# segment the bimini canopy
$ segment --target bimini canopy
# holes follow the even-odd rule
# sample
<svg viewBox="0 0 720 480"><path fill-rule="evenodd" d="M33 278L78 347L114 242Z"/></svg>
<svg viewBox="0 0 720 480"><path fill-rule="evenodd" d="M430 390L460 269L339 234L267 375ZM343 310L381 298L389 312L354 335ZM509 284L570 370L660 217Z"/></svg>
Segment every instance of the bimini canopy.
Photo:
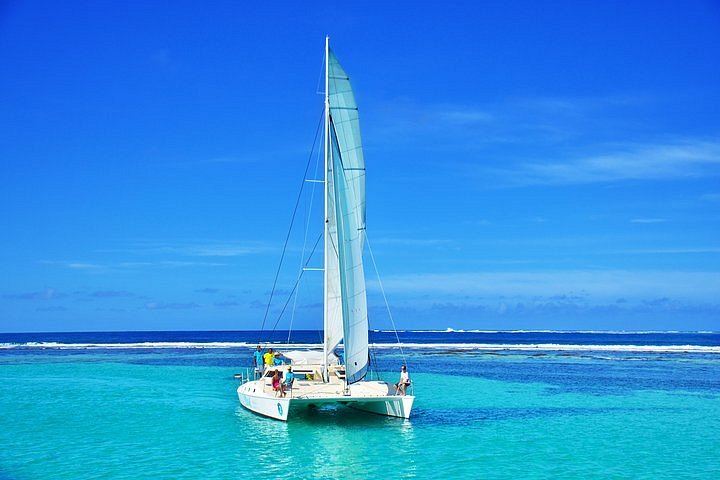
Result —
<svg viewBox="0 0 720 480"><path fill-rule="evenodd" d="M323 351L291 351L283 353L285 357L290 359L293 365L319 365L323 364ZM328 364L338 364L338 359L334 354L330 353L328 357Z"/></svg>

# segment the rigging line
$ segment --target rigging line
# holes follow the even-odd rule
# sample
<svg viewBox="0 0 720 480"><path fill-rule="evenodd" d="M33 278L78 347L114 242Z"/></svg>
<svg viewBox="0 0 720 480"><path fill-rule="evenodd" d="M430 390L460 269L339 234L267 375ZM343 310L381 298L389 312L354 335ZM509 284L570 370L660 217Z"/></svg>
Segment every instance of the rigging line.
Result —
<svg viewBox="0 0 720 480"><path fill-rule="evenodd" d="M379 372L377 365L375 350L373 344L369 343L368 348L368 358L369 364L368 368L371 379L373 370L377 379L377 380L381 380Z"/></svg>
<svg viewBox="0 0 720 480"><path fill-rule="evenodd" d="M316 130L315 135L303 177L298 195L292 215L290 225L285 240L279 264L275 276L270 296L267 304L260 331L260 335L262 335L276 287L277 287L277 282L286 252L288 243L300 201L308 172L315 147L324 115L324 109Z"/></svg>
<svg viewBox="0 0 720 480"><path fill-rule="evenodd" d="M326 95L324 91L321 91L320 86L321 82L324 83L322 80L323 80L323 74L325 70L326 61L325 60L325 53L324 51L323 56L322 63L318 80L316 87L316 94L322 95Z"/></svg>
<svg viewBox="0 0 720 480"><path fill-rule="evenodd" d="M289 295L287 300L278 316L268 337L268 344L280 320L292 298L303 275L305 270L301 269L297 279ZM321 233L315 243L309 256L307 261L304 266L305 267L308 265L320 241L323 237L323 234Z"/></svg>
<svg viewBox="0 0 720 480"><path fill-rule="evenodd" d="M300 263L301 270L303 267L304 259L307 246L307 240L313 208L313 202L317 185L314 182L312 185L309 203L307 218L304 231L303 245ZM292 328L293 326L299 292L299 288L294 297L292 312L288 333L287 343L290 343ZM317 179L320 161L320 149L318 149L314 175Z"/></svg>
<svg viewBox="0 0 720 480"><path fill-rule="evenodd" d="M375 260L367 233L366 233L365 237L368 247L374 268L376 272L377 277L380 288L388 313L396 338L403 359L403 363L407 364L406 358L404 353L390 308L380 276Z"/></svg>
<svg viewBox="0 0 720 480"><path fill-rule="evenodd" d="M382 381L382 377L379 368L377 360L377 356L374 347L373 347L371 356L373 364L373 368L377 379L378 380Z"/></svg>

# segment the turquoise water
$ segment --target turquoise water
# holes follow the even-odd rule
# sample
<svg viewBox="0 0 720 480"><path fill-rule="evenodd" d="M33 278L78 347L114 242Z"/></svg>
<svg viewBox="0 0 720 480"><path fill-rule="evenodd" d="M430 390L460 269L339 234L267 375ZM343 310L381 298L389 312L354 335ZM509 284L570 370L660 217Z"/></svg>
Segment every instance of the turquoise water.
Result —
<svg viewBox="0 0 720 480"><path fill-rule="evenodd" d="M163 349L137 351L54 351L4 352L0 356L0 479L178 479L294 476L300 478L375 478L388 475L401 478L648 478L720 478L720 355L658 355L576 356L506 353L501 355L433 354L420 350L407 352L417 398L413 418L408 421L364 414L348 410L308 412L286 423L263 419L239 407L233 375L249 356L249 351L233 349L195 351ZM402 361L396 353L378 353L380 367L390 370Z"/></svg>

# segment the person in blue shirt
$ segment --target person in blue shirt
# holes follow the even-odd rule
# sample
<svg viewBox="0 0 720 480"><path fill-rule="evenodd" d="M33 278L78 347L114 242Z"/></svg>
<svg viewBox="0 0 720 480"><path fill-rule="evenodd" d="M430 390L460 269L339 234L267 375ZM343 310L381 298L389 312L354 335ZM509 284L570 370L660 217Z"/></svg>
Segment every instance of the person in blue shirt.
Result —
<svg viewBox="0 0 720 480"><path fill-rule="evenodd" d="M288 365L288 369L286 373L285 372L285 377L284 381L285 389L287 390L291 389L294 382L295 376L293 372L292 371L292 367Z"/></svg>
<svg viewBox="0 0 720 480"><path fill-rule="evenodd" d="M254 361L256 369L261 372L263 371L263 353L260 345L258 345L256 350L253 355L254 357Z"/></svg>
<svg viewBox="0 0 720 480"><path fill-rule="evenodd" d="M285 365L284 358L281 352L275 352L273 360L273 365L277 366L278 365Z"/></svg>

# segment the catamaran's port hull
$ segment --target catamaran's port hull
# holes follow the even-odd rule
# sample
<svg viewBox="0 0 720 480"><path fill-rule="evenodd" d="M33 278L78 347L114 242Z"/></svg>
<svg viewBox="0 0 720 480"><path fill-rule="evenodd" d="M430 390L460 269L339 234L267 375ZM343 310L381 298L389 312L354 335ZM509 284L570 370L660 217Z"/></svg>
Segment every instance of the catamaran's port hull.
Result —
<svg viewBox="0 0 720 480"><path fill-rule="evenodd" d="M238 395L241 405L247 409L261 415L286 422L293 411L314 406L333 405L342 405L358 410L381 415L402 418L409 418L415 396L408 395L404 396L395 395L381 396L357 396L339 395L317 396L305 398L277 397L264 393L254 386L254 382L248 382L238 387Z"/></svg>

